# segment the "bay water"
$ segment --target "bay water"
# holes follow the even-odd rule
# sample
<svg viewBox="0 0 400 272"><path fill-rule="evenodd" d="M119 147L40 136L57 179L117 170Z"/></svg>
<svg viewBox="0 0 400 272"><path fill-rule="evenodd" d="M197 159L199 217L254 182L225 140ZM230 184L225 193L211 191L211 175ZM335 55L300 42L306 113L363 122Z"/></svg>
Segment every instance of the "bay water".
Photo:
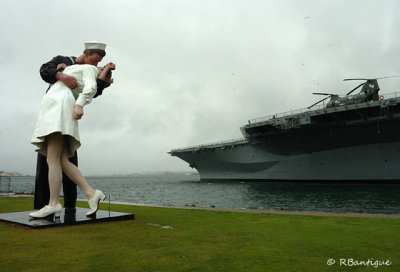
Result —
<svg viewBox="0 0 400 272"><path fill-rule="evenodd" d="M151 174L134 175L122 176L90 176L86 178L92 187L100 189L115 202L124 202L147 205L182 206L210 207L239 209L244 208L249 209L265 208L281 210L340 212L356 212L394 214L400 214L400 184L339 183L289 182L254 181L200 181L199 175L184 173L172 174L168 173L162 174ZM10 188L11 192L28 193L34 192L35 177L28 176L24 177L11 177ZM1 190L8 186L7 181L3 176L0 183ZM78 188L78 199L85 199L84 195Z"/></svg>

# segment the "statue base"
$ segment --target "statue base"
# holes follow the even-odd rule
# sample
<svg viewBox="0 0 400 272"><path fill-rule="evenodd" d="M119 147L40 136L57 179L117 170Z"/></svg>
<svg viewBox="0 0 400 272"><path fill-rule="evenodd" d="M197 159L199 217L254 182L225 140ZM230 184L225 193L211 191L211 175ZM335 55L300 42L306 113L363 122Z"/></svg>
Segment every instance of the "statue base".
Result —
<svg viewBox="0 0 400 272"><path fill-rule="evenodd" d="M54 215L51 215L45 218L36 219L29 216L30 211L19 212L9 213L0 213L0 222L4 222L6 223L13 224L32 229L67 226L70 225L87 224L112 221L131 220L135 219L134 214L117 212L102 210L98 210L95 215L91 217L87 217L86 214L89 210L88 208L82 208L76 207L76 213L66 213L64 208L60 217L54 217Z"/></svg>

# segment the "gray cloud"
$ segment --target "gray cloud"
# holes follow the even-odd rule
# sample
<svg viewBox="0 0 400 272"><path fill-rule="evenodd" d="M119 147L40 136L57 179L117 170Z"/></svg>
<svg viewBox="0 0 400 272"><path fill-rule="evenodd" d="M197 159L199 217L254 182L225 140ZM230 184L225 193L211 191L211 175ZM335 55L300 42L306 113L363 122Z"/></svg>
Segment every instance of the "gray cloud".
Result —
<svg viewBox="0 0 400 272"><path fill-rule="evenodd" d="M115 83L85 109L85 115L80 124L83 145L79 153L80 167L85 174L124 174L138 171L165 170L190 170L187 164L166 154L173 148L241 137L239 127L249 119L308 106L319 98L310 94L315 91L326 91L344 94L354 86L354 82L342 82L345 77L374 77L400 74L398 56L400 43L397 33L400 26L398 1L264 1L259 0L249 1L178 1L73 1L63 2L46 0L34 1L17 0L0 2L0 22L3 27L0 39L1 114L0 121L0 170L17 171L28 174L34 174L36 156L29 142L33 130L40 101L47 86L40 78L38 71L40 65L56 55L80 55L84 41L99 40L107 43L107 55L102 63L113 61L118 65L114 75ZM399 91L400 78L380 81L382 92Z"/></svg>

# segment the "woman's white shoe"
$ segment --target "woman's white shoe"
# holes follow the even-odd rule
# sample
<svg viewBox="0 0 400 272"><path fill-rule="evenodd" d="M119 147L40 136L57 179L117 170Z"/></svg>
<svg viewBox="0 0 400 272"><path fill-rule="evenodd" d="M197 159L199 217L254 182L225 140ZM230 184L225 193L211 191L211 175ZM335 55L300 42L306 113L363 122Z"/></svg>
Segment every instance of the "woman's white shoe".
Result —
<svg viewBox="0 0 400 272"><path fill-rule="evenodd" d="M62 207L60 203L56 204L58 205L52 206L47 205L40 209L40 210L35 212L29 213L29 216L36 218L43 218L53 214L56 216L54 217L60 217L62 209Z"/></svg>
<svg viewBox="0 0 400 272"><path fill-rule="evenodd" d="M94 194L93 198L92 198L88 201L90 209L90 211L86 213L86 216L91 216L97 212L99 205L100 200L105 200L106 197L103 192L99 190L95 190L95 194Z"/></svg>

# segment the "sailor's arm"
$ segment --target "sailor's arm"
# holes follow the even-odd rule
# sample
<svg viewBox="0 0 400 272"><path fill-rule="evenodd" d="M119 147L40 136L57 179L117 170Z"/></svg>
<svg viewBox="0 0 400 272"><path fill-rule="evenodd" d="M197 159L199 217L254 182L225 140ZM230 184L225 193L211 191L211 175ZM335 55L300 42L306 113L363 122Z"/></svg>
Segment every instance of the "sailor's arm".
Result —
<svg viewBox="0 0 400 272"><path fill-rule="evenodd" d="M68 88L72 89L77 88L78 84L75 78L71 76L67 75L62 72L63 70L67 65L63 64L64 58L65 57L60 56L56 56L58 57L55 57L50 61L44 64L40 67L40 74L43 80L48 83L53 84L57 81L59 80L63 82ZM60 66L59 67L60 63L64 65L64 67Z"/></svg>

